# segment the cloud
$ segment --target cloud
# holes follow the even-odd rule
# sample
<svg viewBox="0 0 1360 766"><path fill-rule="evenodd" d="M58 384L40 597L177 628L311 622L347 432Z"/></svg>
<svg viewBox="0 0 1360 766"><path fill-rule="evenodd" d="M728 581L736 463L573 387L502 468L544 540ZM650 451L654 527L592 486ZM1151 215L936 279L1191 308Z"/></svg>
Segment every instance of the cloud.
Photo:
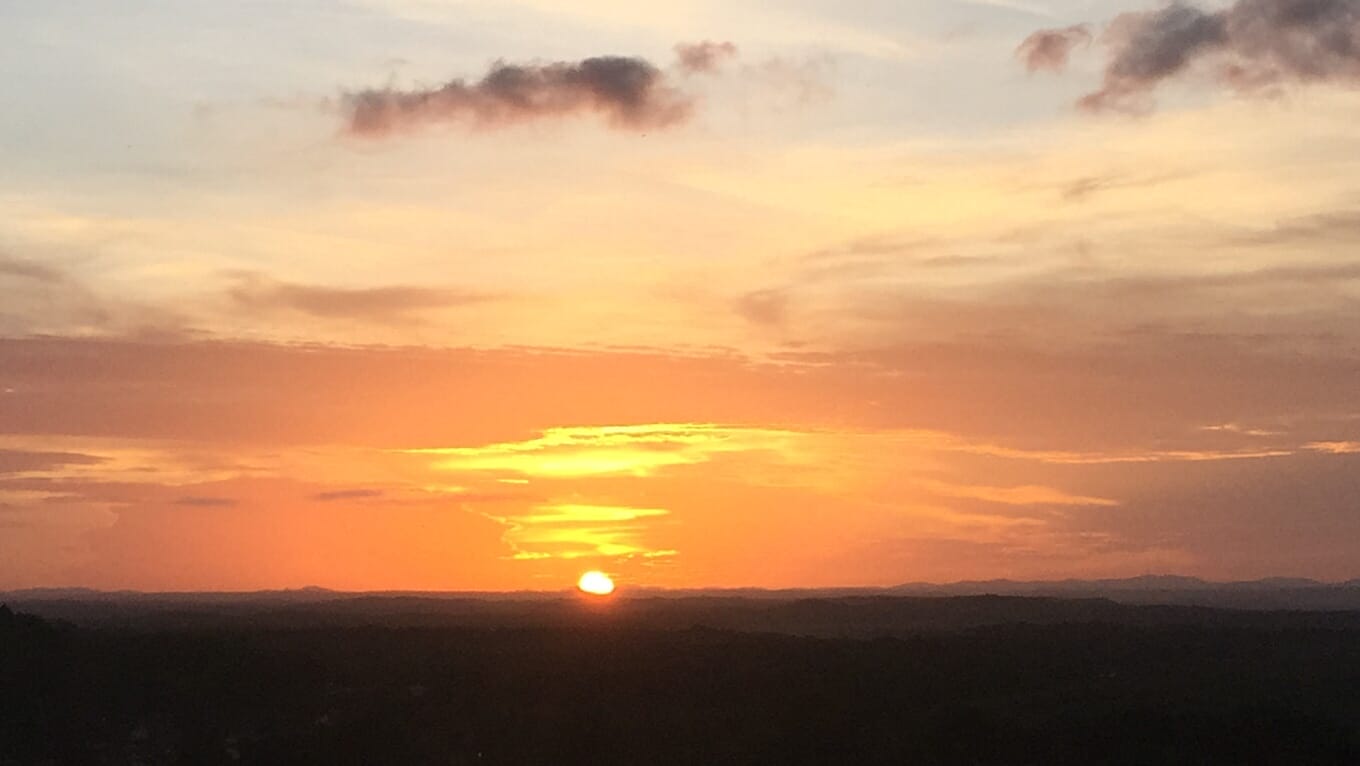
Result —
<svg viewBox="0 0 1360 766"><path fill-rule="evenodd" d="M382 490L364 489L353 489L351 490L339 490L318 492L310 497L314 500L324 502L370 499L381 497L385 494Z"/></svg>
<svg viewBox="0 0 1360 766"><path fill-rule="evenodd" d="M675 46L678 68L687 73L707 73L716 71L725 59L732 58L739 54L736 45L730 42L715 42L706 40L698 43L682 43Z"/></svg>
<svg viewBox="0 0 1360 766"><path fill-rule="evenodd" d="M643 540L648 526L647 521L670 515L667 509L575 504L555 504L536 507L521 515L502 517L489 517L508 527L503 539L514 551L513 558L517 560L570 559L593 557L663 557L676 554L671 550L659 550L648 547Z"/></svg>
<svg viewBox="0 0 1360 766"><path fill-rule="evenodd" d="M1221 436L1195 430L1206 423L1270 423L1290 432L1289 443L1360 440L1360 393L1360 359L1351 340L1315 342L1301 335L1213 332L1197 321L1181 331L1154 326L1102 333L1099 328L1119 325L1099 310L1129 303L1132 294L1154 302L1170 282L1107 292L1088 281L1015 296L1048 311L1059 297L1082 302L1043 321L1028 335L985 334L1015 318L1001 308L957 307L958 314L980 329L970 335L910 341L898 326L919 299L897 295L894 312L866 326L859 350L783 353L762 361L734 355L704 356L593 350L365 348L253 343L116 341L104 339L0 338L0 433L262 445L346 445L388 449L466 447L430 457L460 471L492 471L495 478L657 475L751 451L788 451L799 443L777 427L935 430L977 442L1046 450L1123 455L1151 450L1235 450ZM648 423L731 423L732 428L547 429L557 424ZM1174 301L1198 303L1209 316L1236 312L1200 289ZM1156 305L1133 300L1131 321L1157 320ZM181 494L241 496L237 492L180 490ZM875 297L851 292L856 306L867 306ZM1242 446L1254 451L1278 445L1254 440ZM1356 314L1337 312L1338 332ZM1071 337L1073 324L1096 337Z"/></svg>
<svg viewBox="0 0 1360 766"><path fill-rule="evenodd" d="M1146 108L1147 95L1163 81L1181 73L1198 57L1229 45L1221 14L1208 14L1187 5L1173 4L1157 11L1123 14L1115 19L1105 33L1104 40L1111 50L1111 58L1106 69L1102 88L1083 97L1078 105L1089 110L1115 109L1130 110Z"/></svg>
<svg viewBox="0 0 1360 766"><path fill-rule="evenodd" d="M339 319L358 319L387 322L410 320L411 315L423 310L450 308L491 300L494 296L469 290L421 287L400 285L369 288L339 288L274 281L254 274L237 275L237 283L229 291L230 298L238 307L256 311L293 311L319 317Z"/></svg>
<svg viewBox="0 0 1360 766"><path fill-rule="evenodd" d="M1284 220L1267 229L1260 230L1241 237L1239 241L1243 244L1275 245L1302 244L1314 245L1328 241L1350 243L1360 238L1360 211L1348 210L1323 213Z"/></svg>
<svg viewBox="0 0 1360 766"><path fill-rule="evenodd" d="M810 261L843 260L849 258L870 257L897 257L924 250L930 246L940 244L936 240L925 238L903 239L884 236L877 237L864 237L836 247L823 248L810 252L803 256L803 260Z"/></svg>
<svg viewBox="0 0 1360 766"><path fill-rule="evenodd" d="M65 281L65 274L59 270L36 261L19 259L0 253L0 277L11 277L51 284Z"/></svg>
<svg viewBox="0 0 1360 766"><path fill-rule="evenodd" d="M477 446L408 450L412 454L437 456L436 468L442 471L511 473L527 476L550 478L573 478L616 475L649 476L668 468L706 463L721 454L762 451L795 456L798 434L774 429L744 428L692 423L550 428L543 430L539 437L524 441Z"/></svg>
<svg viewBox="0 0 1360 766"><path fill-rule="evenodd" d="M1345 500L1354 495L1360 426L1356 360L1311 360L1303 348L1272 359L1251 345L1184 344L1158 336L1145 344L1043 352L1008 343L926 344L892 350L826 353L798 364L581 351L373 349L227 344L158 344L56 339L0 340L0 385L16 389L0 406L5 447L83 453L96 444L109 461L95 470L57 471L53 481L0 477L0 503L15 504L33 529L82 513L79 528L30 547L52 557L64 542L88 539L103 582L227 588L353 576L373 566L397 579L383 585L432 587L466 554L468 577L496 563L565 572L590 559L642 563L674 552L723 576L751 572L751 558L819 540L818 557L850 542L900 534L1003 542L1020 550L1107 558L1103 546L1178 547L1232 563L1242 549L1271 553L1275 565L1308 566L1320 554L1319 574L1356 558L1355 518ZM400 502L391 513L373 514L369 502L309 502L326 492L338 500L377 488ZM1291 495L1304 498L1307 524L1288 525ZM498 497L499 479L530 479L534 487ZM694 421L645 424L647 415L684 414ZM713 547L722 539L756 540L757 549ZM1281 528L1295 538L1279 552L1268 547ZM779 514L779 525L762 524L752 508ZM402 556L430 556L414 569L400 569ZM16 438L36 426L61 438ZM1235 492L1238 481L1262 481L1261 490ZM116 434L156 439L155 443L110 441ZM545 428L544 423L631 423ZM1241 429L1201 430L1205 424L1244 424ZM429 443L461 446L410 453ZM1246 434L1262 424L1281 435ZM6 563L27 577L40 570Z"/></svg>
<svg viewBox="0 0 1360 766"><path fill-rule="evenodd" d="M1313 451L1336 455L1341 455L1360 454L1360 442L1354 441L1332 441L1328 442L1315 442L1307 444L1306 448Z"/></svg>
<svg viewBox="0 0 1360 766"><path fill-rule="evenodd" d="M911 242L882 237L818 251L802 258L798 297L836 306L843 333L855 332L852 321L890 319L906 331L919 332L1016 336L1042 328L1045 345L1058 345L1059 340L1138 330L1155 325L1168 331L1262 334L1261 346L1270 345L1270 338L1307 333L1315 337L1358 337L1348 319L1356 309L1355 281L1360 280L1360 266L1347 256L1347 247L1360 240L1360 217L1351 209L1244 225L1171 224L1157 232L1156 240L1138 235L1118 242L1080 230L1046 224L982 238ZM1112 173L1028 187L1056 191L1064 200L1078 201L1106 191L1154 187L1185 175L1171 172L1155 175ZM1154 242L1195 251L1199 258L1130 267L1106 261L1116 253L1141 253ZM1232 260L1245 246L1296 250L1288 258ZM1050 262L1017 269L1017 259L1038 249L1048 249ZM965 284L938 272L951 265L976 266ZM862 345L883 345L882 326L868 328L877 337L854 340Z"/></svg>
<svg viewBox="0 0 1360 766"><path fill-rule="evenodd" d="M770 326L778 326L783 325L787 317L789 298L784 291L776 289L765 289L744 294L736 302L736 311L742 317L755 324Z"/></svg>
<svg viewBox="0 0 1360 766"><path fill-rule="evenodd" d="M1017 49L1016 53L1030 72L1045 71L1062 72L1066 67L1072 50L1079 45L1089 45L1093 39L1088 26L1083 24L1063 28L1040 30L1027 37Z"/></svg>
<svg viewBox="0 0 1360 766"><path fill-rule="evenodd" d="M1145 111L1151 108L1153 92L1164 83L1204 66L1215 81L1241 93L1254 93L1291 84L1328 82L1360 85L1360 3L1356 0L1241 0L1221 10L1206 11L1177 1L1157 10L1125 13L1112 20L1101 39L1110 53L1101 87L1080 99L1079 106L1092 111ZM1070 49L1056 42L1039 56L1040 68L1060 69ZM1042 30L1025 42L1058 40L1066 30ZM1026 65L1036 68L1029 57Z"/></svg>
<svg viewBox="0 0 1360 766"><path fill-rule="evenodd" d="M999 487L980 485L964 485L932 480L920 479L915 483L935 494L947 497L978 500L991 503L1020 506L1044 505L1109 506L1119 505L1118 501L1108 498L1074 495L1055 488L1036 485L1026 485L1010 487Z"/></svg>
<svg viewBox="0 0 1360 766"><path fill-rule="evenodd" d="M0 475L10 474L48 471L70 465L94 465L102 463L105 459L95 456L76 453L0 449Z"/></svg>
<svg viewBox="0 0 1360 766"><path fill-rule="evenodd" d="M0 334L14 336L38 334L67 335L115 333L150 336L179 334L184 328L183 319L170 311L107 295L94 289L60 266L37 259L19 257L0 252Z"/></svg>
<svg viewBox="0 0 1360 766"><path fill-rule="evenodd" d="M349 134L376 139L410 129L441 123L463 123L486 129L587 114L598 116L610 127L623 130L661 129L680 125L692 115L692 100L669 83L666 73L647 61L636 57L603 56L572 62L513 64L497 61L479 82L455 79L437 88L405 90L389 88L369 89L346 95Z"/></svg>
<svg viewBox="0 0 1360 766"><path fill-rule="evenodd" d="M175 499L174 504L179 506L203 508L212 508L233 507L239 504L234 498L207 496L186 496Z"/></svg>
<svg viewBox="0 0 1360 766"><path fill-rule="evenodd" d="M802 106L826 101L835 96L835 90L830 81L836 66L836 61L827 55L801 59L772 58L759 63L747 65L742 68L741 76L750 83L751 91L767 98L773 97L776 107Z"/></svg>
<svg viewBox="0 0 1360 766"><path fill-rule="evenodd" d="M1058 185L1059 196L1065 202L1083 202L1096 195L1109 191L1147 188L1187 178L1189 174L1184 172L1167 172L1140 176L1129 174L1115 173L1083 176Z"/></svg>

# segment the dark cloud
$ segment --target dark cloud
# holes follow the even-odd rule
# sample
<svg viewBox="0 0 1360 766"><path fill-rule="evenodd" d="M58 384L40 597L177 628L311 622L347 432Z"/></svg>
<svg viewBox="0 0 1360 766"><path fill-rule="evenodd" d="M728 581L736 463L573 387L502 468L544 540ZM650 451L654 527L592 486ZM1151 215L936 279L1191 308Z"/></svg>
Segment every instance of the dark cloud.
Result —
<svg viewBox="0 0 1360 766"><path fill-rule="evenodd" d="M698 43L682 43L675 46L678 67L683 71L689 73L706 73L716 71L725 59L734 58L738 53L737 46L730 42L715 42L706 40Z"/></svg>
<svg viewBox="0 0 1360 766"><path fill-rule="evenodd" d="M1157 11L1123 14L1115 19L1105 33L1104 42L1111 50L1111 59L1106 67L1103 88L1083 97L1078 105L1091 110L1115 109L1133 110L1146 108L1149 95L1161 82L1185 71L1192 62L1206 53L1224 48L1229 43L1221 14L1209 14L1187 5L1173 4Z"/></svg>
<svg viewBox="0 0 1360 766"><path fill-rule="evenodd" d="M464 123L479 127L496 127L584 114L599 115L612 128L631 130L667 128L685 122L692 113L692 101L669 83L666 74L643 58L607 56L572 62L517 64L496 62L480 81L453 80L438 88L401 91L392 88L370 89L346 95L349 133L362 137L382 137L397 132L436 123Z"/></svg>
<svg viewBox="0 0 1360 766"><path fill-rule="evenodd" d="M382 497L385 493L381 490L367 489L353 489L351 490L343 490L325 491L314 494L311 499L323 502L370 499Z"/></svg>
<svg viewBox="0 0 1360 766"><path fill-rule="evenodd" d="M238 307L255 311L293 311L326 318L367 320L384 322L405 321L420 311L462 306L492 300L494 296L469 290L407 286L390 286L370 288L339 288L274 281L257 275L237 275L237 282L229 291L230 298Z"/></svg>
<svg viewBox="0 0 1360 766"><path fill-rule="evenodd" d="M1360 0L1238 0L1233 5L1213 12L1177 2L1153 11L1124 13L1113 20L1101 39L1110 52L1102 87L1079 100L1080 107L1092 110L1144 111L1152 107L1152 93L1163 83L1202 67L1217 81L1239 92L1256 92L1296 83L1326 82L1360 84ZM1066 30L1042 30L1029 40L1045 40ZM1039 60L1060 62L1060 56Z"/></svg>
<svg viewBox="0 0 1360 766"><path fill-rule="evenodd" d="M203 508L210 508L233 507L238 505L238 501L232 498L211 496L186 496L175 499L174 504L180 506Z"/></svg>
<svg viewBox="0 0 1360 766"><path fill-rule="evenodd" d="M1041 30L1031 35L1021 43L1016 52L1030 72L1047 71L1060 72L1066 68L1072 50L1079 45L1089 45L1092 40L1092 35L1087 25L1082 24L1064 28Z"/></svg>

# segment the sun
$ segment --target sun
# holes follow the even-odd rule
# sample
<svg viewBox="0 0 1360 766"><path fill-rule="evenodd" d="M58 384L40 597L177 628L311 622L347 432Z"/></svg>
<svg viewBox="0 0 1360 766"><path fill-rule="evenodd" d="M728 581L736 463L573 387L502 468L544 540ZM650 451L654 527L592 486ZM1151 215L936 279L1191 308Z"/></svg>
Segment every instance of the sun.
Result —
<svg viewBox="0 0 1360 766"><path fill-rule="evenodd" d="M615 591L615 583L609 576L599 570L592 570L581 575L577 585L580 590L585 593L598 596L607 596Z"/></svg>

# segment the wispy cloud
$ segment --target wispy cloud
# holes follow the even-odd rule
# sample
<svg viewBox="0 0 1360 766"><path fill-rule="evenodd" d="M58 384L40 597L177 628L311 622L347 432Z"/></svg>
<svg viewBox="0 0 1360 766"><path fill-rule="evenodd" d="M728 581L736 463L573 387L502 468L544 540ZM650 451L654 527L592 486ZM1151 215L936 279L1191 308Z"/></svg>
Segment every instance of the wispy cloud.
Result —
<svg viewBox="0 0 1360 766"><path fill-rule="evenodd" d="M0 335L52 334L121 334L151 336L174 336L184 331L183 318L170 309L137 303L120 296L109 295L83 280L62 264L46 260L20 257L0 252Z"/></svg>
<svg viewBox="0 0 1360 766"><path fill-rule="evenodd" d="M239 502L233 498L212 496L185 496L175 500L174 504L180 506L203 508L218 508L235 507Z"/></svg>
<svg viewBox="0 0 1360 766"><path fill-rule="evenodd" d="M1329 442L1314 442L1306 445L1306 448L1313 451L1337 455L1343 455L1360 454L1360 441L1331 441Z"/></svg>
<svg viewBox="0 0 1360 766"><path fill-rule="evenodd" d="M731 42L715 42L706 40L698 43L680 43L675 46L678 67L683 71L689 73L706 73L715 71L720 67L724 60L736 57L738 53L737 46Z"/></svg>
<svg viewBox="0 0 1360 766"><path fill-rule="evenodd" d="M746 293L737 299L735 307L738 314L749 321L758 325L775 326L782 325L786 318L789 306L788 294L784 290L774 289L766 289Z"/></svg>
<svg viewBox="0 0 1360 766"><path fill-rule="evenodd" d="M1027 506L1061 505L1066 506L1117 506L1119 502L1110 498L1076 495L1051 487L1036 485L1027 485L1008 487L948 483L934 480L916 479L914 484L935 494L946 497L977 500L1004 505Z"/></svg>
<svg viewBox="0 0 1360 766"><path fill-rule="evenodd" d="M78 453L0 449L0 475L22 473L47 471L67 466L84 466L97 465L104 462L103 458L97 456Z"/></svg>
<svg viewBox="0 0 1360 766"><path fill-rule="evenodd" d="M236 276L236 283L228 291L229 297L240 308L255 311L294 311L319 317L339 319L358 319L388 322L409 320L419 311L456 307L488 301L496 297L485 293L469 290L402 285L360 288L344 288L275 281L258 275L246 274Z"/></svg>
<svg viewBox="0 0 1360 766"><path fill-rule="evenodd" d="M66 275L60 270L38 261L14 258L0 251L0 277L11 277L45 283L57 283L65 281Z"/></svg>
<svg viewBox="0 0 1360 766"><path fill-rule="evenodd" d="M573 504L553 504L535 507L520 515L493 518L508 527L503 539L514 552L512 558L519 560L552 559L573 559L589 557L632 557L655 558L675 555L675 551L648 547L643 541L648 524L656 519L670 515L670 511L658 508Z"/></svg>
<svg viewBox="0 0 1360 766"><path fill-rule="evenodd" d="M524 441L481 446L411 450L410 453L437 456L436 467L442 470L504 472L543 477L574 477L620 475L646 476L668 467L705 463L717 454L758 450L792 451L799 434L784 431L703 424L656 424L648 425L550 428L537 438Z"/></svg>
<svg viewBox="0 0 1360 766"><path fill-rule="evenodd" d="M335 490L319 492L311 496L314 501L329 502L353 500L376 499L384 496L384 491L372 489L350 489L346 490Z"/></svg>

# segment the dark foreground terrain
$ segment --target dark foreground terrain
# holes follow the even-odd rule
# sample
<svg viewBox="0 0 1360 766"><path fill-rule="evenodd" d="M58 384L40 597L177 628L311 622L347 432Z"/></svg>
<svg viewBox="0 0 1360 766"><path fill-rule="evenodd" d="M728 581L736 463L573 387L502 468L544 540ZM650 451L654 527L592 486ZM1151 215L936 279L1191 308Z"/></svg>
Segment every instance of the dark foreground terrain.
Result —
<svg viewBox="0 0 1360 766"><path fill-rule="evenodd" d="M790 764L1360 764L1360 613L1242 612L1022 598L867 599L753 603L734 599L645 600L592 606L573 599L509 602L338 598L324 603L19 603L19 615L0 611L0 764L463 764Z"/></svg>

